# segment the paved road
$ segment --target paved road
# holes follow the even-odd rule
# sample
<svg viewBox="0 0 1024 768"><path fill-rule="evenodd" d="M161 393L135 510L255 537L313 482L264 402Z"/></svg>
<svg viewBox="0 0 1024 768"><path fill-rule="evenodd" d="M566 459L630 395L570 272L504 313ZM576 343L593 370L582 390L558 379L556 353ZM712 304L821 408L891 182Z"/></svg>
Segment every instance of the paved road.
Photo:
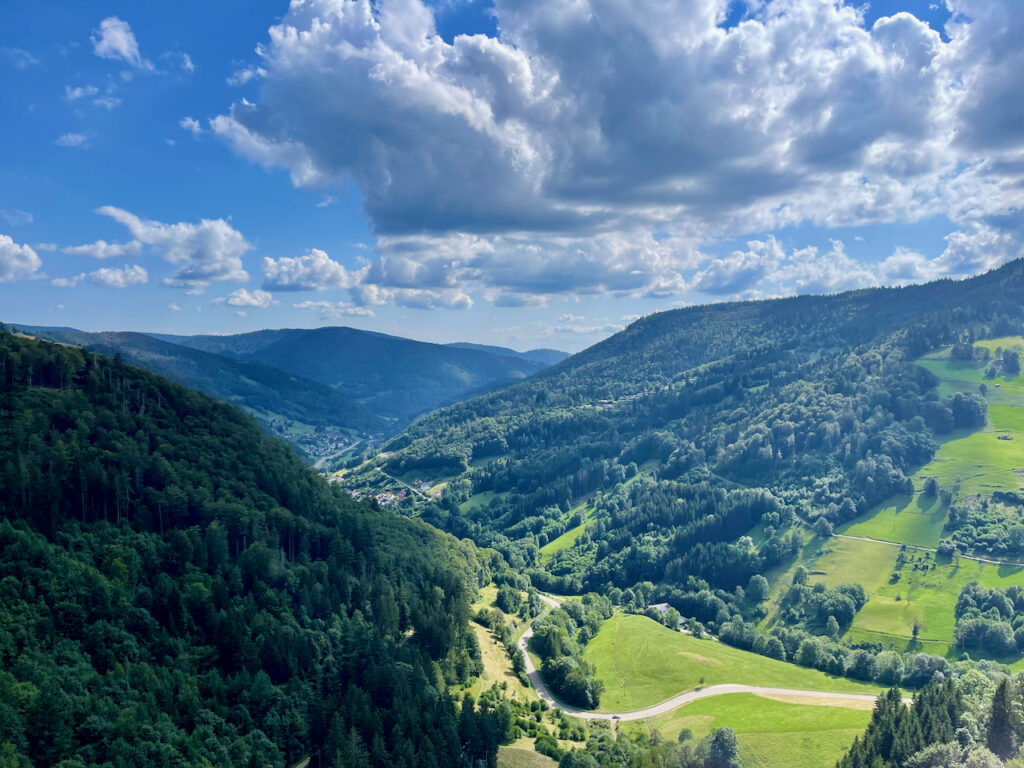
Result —
<svg viewBox="0 0 1024 768"><path fill-rule="evenodd" d="M762 687L738 684L721 684L682 693L653 706L629 712L595 712L578 709L557 701L547 687L526 650L533 631L532 626L524 632L517 645L523 657L529 679L541 698L550 706L576 718L627 721L643 719L666 713L684 705L704 698L726 694L745 693L768 695L798 696L840 702L875 702L876 696L864 694L840 693L769 687ZM541 594L541 599L552 608L557 608L562 602L554 598Z"/></svg>

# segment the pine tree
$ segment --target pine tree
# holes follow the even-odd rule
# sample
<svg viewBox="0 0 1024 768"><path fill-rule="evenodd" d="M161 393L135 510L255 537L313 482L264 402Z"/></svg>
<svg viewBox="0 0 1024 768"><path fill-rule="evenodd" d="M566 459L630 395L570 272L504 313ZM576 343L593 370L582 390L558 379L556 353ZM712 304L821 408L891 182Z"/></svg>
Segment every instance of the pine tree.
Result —
<svg viewBox="0 0 1024 768"><path fill-rule="evenodd" d="M995 754L1004 760L1008 758L1014 753L1014 731L1009 688L1009 680L1004 678L999 684L993 697L987 730L986 741L988 748Z"/></svg>

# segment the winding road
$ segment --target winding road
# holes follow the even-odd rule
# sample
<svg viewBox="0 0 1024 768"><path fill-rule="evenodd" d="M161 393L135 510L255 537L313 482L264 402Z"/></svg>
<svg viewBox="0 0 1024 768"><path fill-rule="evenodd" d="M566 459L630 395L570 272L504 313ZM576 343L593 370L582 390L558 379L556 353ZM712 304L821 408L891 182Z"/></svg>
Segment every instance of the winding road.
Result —
<svg viewBox="0 0 1024 768"><path fill-rule="evenodd" d="M682 693L655 705L643 709L626 712L597 712L578 709L557 701L547 687L529 655L527 648L534 631L530 626L517 643L523 658L529 679L541 698L550 706L572 717L590 720L628 721L644 719L672 711L686 704L705 698L728 694L747 693L766 696L796 696L836 702L874 702L877 696L866 694L840 693L734 684L721 684ZM552 608L560 607L561 601L541 593L540 598ZM904 703L909 703L911 699L904 699Z"/></svg>

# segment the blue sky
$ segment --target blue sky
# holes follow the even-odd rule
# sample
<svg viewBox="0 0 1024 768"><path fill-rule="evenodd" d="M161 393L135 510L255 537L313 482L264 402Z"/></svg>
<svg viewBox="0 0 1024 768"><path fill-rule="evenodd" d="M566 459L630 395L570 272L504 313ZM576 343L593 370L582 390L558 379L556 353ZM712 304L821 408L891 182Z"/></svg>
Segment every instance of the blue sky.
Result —
<svg viewBox="0 0 1024 768"><path fill-rule="evenodd" d="M263 0L164 3L7 0L0 45L0 319L8 322L190 333L343 324L424 339L580 349L642 314L694 303L819 292L975 274L1020 256L1024 222L1024 95L1019 80L1024 10L1015 2L893 0L854 7L830 0L508 2L311 0L293 5Z"/></svg>

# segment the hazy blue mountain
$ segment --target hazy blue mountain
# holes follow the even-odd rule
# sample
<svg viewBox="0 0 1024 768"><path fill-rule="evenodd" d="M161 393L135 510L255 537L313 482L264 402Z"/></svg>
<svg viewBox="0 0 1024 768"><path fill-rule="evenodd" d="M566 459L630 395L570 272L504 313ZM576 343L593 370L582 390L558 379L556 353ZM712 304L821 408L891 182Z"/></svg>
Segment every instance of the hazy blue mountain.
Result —
<svg viewBox="0 0 1024 768"><path fill-rule="evenodd" d="M452 347L462 349L474 349L488 352L505 357L515 357L549 366L556 364L567 358L569 354L558 350L547 348L540 348L522 352L509 348L499 346L475 344L466 342L456 342L446 345Z"/></svg>
<svg viewBox="0 0 1024 768"><path fill-rule="evenodd" d="M390 419L407 419L440 406L534 374L546 367L550 354L517 353L511 350L499 354L487 348L434 344L345 327L326 327L317 329L293 329L267 330L228 336L163 336L159 338L196 349L242 360L262 362L338 389L356 398L379 416Z"/></svg>
<svg viewBox="0 0 1024 768"><path fill-rule="evenodd" d="M78 346L112 355L119 354L124 360L220 399L247 409L266 425L271 420L281 417L316 427L336 427L362 433L381 432L387 427L386 423L345 392L257 361L235 359L172 343L163 339L136 332L113 332L91 333L73 329L18 325L20 329L44 339Z"/></svg>

